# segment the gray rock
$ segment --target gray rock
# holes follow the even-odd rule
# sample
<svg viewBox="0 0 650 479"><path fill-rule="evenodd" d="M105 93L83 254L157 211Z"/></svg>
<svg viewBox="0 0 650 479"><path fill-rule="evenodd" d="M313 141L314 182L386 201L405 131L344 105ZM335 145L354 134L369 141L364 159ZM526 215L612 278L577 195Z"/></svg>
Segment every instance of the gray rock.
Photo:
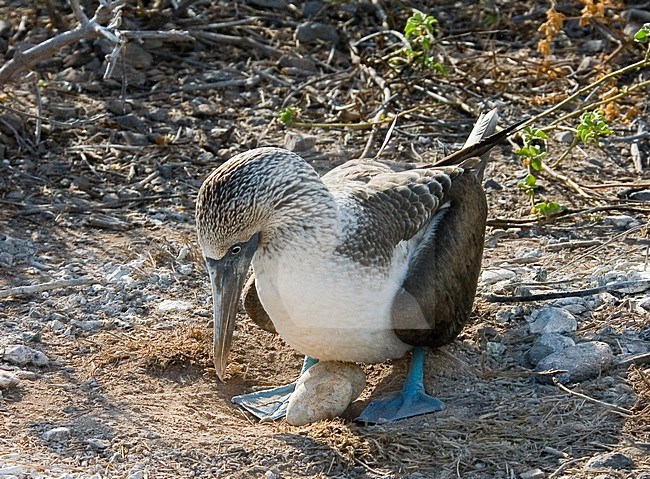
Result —
<svg viewBox="0 0 650 479"><path fill-rule="evenodd" d="M630 470L635 467L635 461L626 455L618 452L611 452L609 453L600 454L593 457L587 462L586 467L590 469L611 469L622 470L620 469Z"/></svg>
<svg viewBox="0 0 650 479"><path fill-rule="evenodd" d="M295 132L289 131L285 134L284 143L285 148L291 151L296 152L301 152L308 151L314 148L316 141L316 137L312 135L307 135Z"/></svg>
<svg viewBox="0 0 650 479"><path fill-rule="evenodd" d="M130 103L126 102L121 99L115 98L111 98L106 104L107 110L116 115L124 115L128 114L132 112L132 107Z"/></svg>
<svg viewBox="0 0 650 479"><path fill-rule="evenodd" d="M316 14L324 7L324 3L319 0L309 0L304 3L301 14L303 18L311 17Z"/></svg>
<svg viewBox="0 0 650 479"><path fill-rule="evenodd" d="M626 230L636 226L640 225L640 222L633 217L628 215L611 215L603 217L603 224L611 226L618 230Z"/></svg>
<svg viewBox="0 0 650 479"><path fill-rule="evenodd" d="M159 304L157 308L158 312L178 312L187 311L193 308L193 304L186 301L165 299Z"/></svg>
<svg viewBox="0 0 650 479"><path fill-rule="evenodd" d="M10 345L6 347L3 355L3 359L9 363L18 365L22 366L27 364L31 362L33 355L34 350L23 345Z"/></svg>
<svg viewBox="0 0 650 479"><path fill-rule="evenodd" d="M7 361L7 362L21 366L31 363L37 366L44 366L49 364L49 358L43 353L23 345L11 345L6 347L3 356L3 360Z"/></svg>
<svg viewBox="0 0 650 479"><path fill-rule="evenodd" d="M20 381L18 377L12 373L4 370L0 370L0 389L7 389L12 388L18 385Z"/></svg>
<svg viewBox="0 0 650 479"><path fill-rule="evenodd" d="M318 22L307 21L298 26L295 33L295 37L297 41L307 43L314 43L321 41L331 44L336 44L340 40L336 28L330 25Z"/></svg>
<svg viewBox="0 0 650 479"><path fill-rule="evenodd" d="M288 2L285 0L248 0L247 3L251 5L263 8L275 9L280 10L285 10L288 6Z"/></svg>
<svg viewBox="0 0 650 479"><path fill-rule="evenodd" d="M103 450L109 447L109 442L105 440L97 438L90 438L86 440L86 442L92 449L97 450Z"/></svg>
<svg viewBox="0 0 650 479"><path fill-rule="evenodd" d="M549 355L575 345L575 343L572 339L557 333L547 333L540 336L535 342L531 348L527 353L527 357L530 363L536 366L541 360Z"/></svg>
<svg viewBox="0 0 650 479"><path fill-rule="evenodd" d="M569 312L564 309L555 307L547 307L536 311L531 314L532 321L529 326L531 333L536 334L555 333L572 332L577 330L577 322L575 317Z"/></svg>
<svg viewBox="0 0 650 479"><path fill-rule="evenodd" d="M577 344L546 356L537 364L536 371L555 370L562 370L567 371L555 377L562 383L578 382L598 376L602 371L607 369L612 362L613 356L610 346L602 342L595 341ZM539 381L546 382L551 382L551 377L542 377Z"/></svg>
<svg viewBox="0 0 650 479"><path fill-rule="evenodd" d="M543 471L538 468L537 468L524 472L520 474L520 479L543 479L547 476L546 475Z"/></svg>
<svg viewBox="0 0 650 479"><path fill-rule="evenodd" d="M8 479L21 478L29 472L27 467L22 465L9 465L5 466L0 463L0 477Z"/></svg>
<svg viewBox="0 0 650 479"><path fill-rule="evenodd" d="M147 127L145 123L140 118L135 115L131 114L124 115L115 117L115 121L118 123L119 127L125 130L129 130L141 133L143 134L147 132Z"/></svg>
<svg viewBox="0 0 650 479"><path fill-rule="evenodd" d="M643 201L645 202L650 201L650 190L640 190L642 191L638 191L630 193L628 197L631 200L639 201Z"/></svg>
<svg viewBox="0 0 650 479"><path fill-rule="evenodd" d="M605 43L604 41L599 39L594 39L596 40L589 40L583 43L582 48L583 51L593 53L601 52L603 50Z"/></svg>
<svg viewBox="0 0 650 479"><path fill-rule="evenodd" d="M480 277L480 282L485 285L491 285L503 281L510 280L516 276L516 272L503 268L497 268L495 269L483 270Z"/></svg>
<svg viewBox="0 0 650 479"><path fill-rule="evenodd" d="M48 442L66 442L70 436L70 432L69 428L65 427L55 427L57 428L50 429L46 431L41 435L43 439Z"/></svg>
<svg viewBox="0 0 650 479"><path fill-rule="evenodd" d="M569 144L572 143L574 136L572 132L568 131L562 131L557 133L556 132L555 137L556 141Z"/></svg>

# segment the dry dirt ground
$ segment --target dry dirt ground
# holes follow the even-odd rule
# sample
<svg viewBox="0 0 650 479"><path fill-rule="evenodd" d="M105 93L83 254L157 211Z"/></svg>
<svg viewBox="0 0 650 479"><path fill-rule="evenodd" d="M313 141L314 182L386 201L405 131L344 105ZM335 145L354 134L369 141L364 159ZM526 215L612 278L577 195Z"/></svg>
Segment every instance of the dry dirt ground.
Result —
<svg viewBox="0 0 650 479"><path fill-rule="evenodd" d="M599 340L611 346L615 361L592 378L560 387L542 382L526 356L536 338L525 318L545 302L493 303L483 293L539 292L590 287L610 281L643 277L647 243L642 234L650 208L624 195L649 183L647 170L635 173L629 142L606 139L598 146L578 147L554 170L584 186L616 182L617 186L586 188L586 198L560 178L539 174L541 198L560 202L571 214L539 223L529 215L529 200L515 185L527 173L508 142L497 149L487 172L490 215L483 268L506 276L497 284L482 283L471 323L454 344L429 354L425 386L448 404L446 412L368 428L351 421L369 400L400 387L407 360L366 367L368 387L343 418L303 427L258 422L229 402L232 395L293 380L302 357L271 334L258 330L242 313L225 384L216 379L209 354L211 303L206 275L194 240L193 202L203 177L236 152L263 145L291 145L322 172L369 149L370 156L378 152L390 124L375 128L283 126L276 117L281 107L299 106L301 123L356 123L421 107L401 117L382 158L412 164L434 160L446 148L458 148L480 109L499 106L503 125L547 108L604 73L639 60L644 49L623 39L628 23L619 16L632 8L618 3L581 27L583 5L572 1L557 7L568 18L546 61L535 51L548 5L540 2L433 2L418 5L439 18L436 52L447 76L391 62L385 57L399 48L397 35L383 34L355 44L370 33L403 27L412 5L395 2L196 2L179 12L163 2L125 9L122 29L190 29L198 42L130 42L111 80L102 80L104 56L113 48L104 40L85 41L66 48L36 68L38 79L8 83L0 94L0 290L84 277L91 283L0 299L0 351L17 343L45 353L48 363L16 365L0 356L0 368L20 378L19 385L0 390L0 478L179 478L183 477L346 478L650 478L650 370L647 363L650 323L643 292L608 292L574 300L578 329L567 334L577 342ZM21 46L35 44L76 24L65 3L0 0L0 52L8 61ZM616 137L635 135L640 120L648 116L647 88L621 100L610 121ZM596 100L610 87L636 84L649 76L647 70L627 73L592 96ZM295 42L303 22L318 22L319 40ZM550 163L568 147L553 130L548 145ZM57 441L42 435L57 427L68 428ZM561 109L552 119L579 108L580 101Z"/></svg>

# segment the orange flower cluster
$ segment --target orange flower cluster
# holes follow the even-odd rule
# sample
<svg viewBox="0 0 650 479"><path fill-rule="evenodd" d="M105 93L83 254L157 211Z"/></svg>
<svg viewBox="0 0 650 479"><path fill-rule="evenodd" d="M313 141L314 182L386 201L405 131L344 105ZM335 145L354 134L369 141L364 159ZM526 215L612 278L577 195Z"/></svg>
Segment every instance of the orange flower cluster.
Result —
<svg viewBox="0 0 650 479"><path fill-rule="evenodd" d="M546 12L547 21L541 24L538 30L544 33L544 38L538 41L537 49L543 56L547 56L550 54L551 50L550 44L555 37L561 30L563 28L565 16L561 13L557 12L555 8L555 2L551 2L551 7Z"/></svg>

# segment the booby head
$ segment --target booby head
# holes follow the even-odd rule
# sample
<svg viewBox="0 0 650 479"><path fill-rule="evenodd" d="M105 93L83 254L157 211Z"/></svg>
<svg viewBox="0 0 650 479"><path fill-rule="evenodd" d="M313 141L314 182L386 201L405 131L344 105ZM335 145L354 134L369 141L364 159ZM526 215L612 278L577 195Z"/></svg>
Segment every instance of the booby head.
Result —
<svg viewBox="0 0 650 479"><path fill-rule="evenodd" d="M235 156L213 171L201 186L196 203L196 220L198 243L202 251L210 277L214 310L213 355L215 369L219 378L223 380L231 345L239 299L246 280L247 274L256 252L263 250L268 251L289 243L297 236L309 231L311 235L317 236L320 228L314 226L312 218L317 216L322 220L333 214L326 212L333 200L316 173L302 158L288 151L275 148L259 148ZM315 224L324 228L332 226L326 221L320 221Z"/></svg>

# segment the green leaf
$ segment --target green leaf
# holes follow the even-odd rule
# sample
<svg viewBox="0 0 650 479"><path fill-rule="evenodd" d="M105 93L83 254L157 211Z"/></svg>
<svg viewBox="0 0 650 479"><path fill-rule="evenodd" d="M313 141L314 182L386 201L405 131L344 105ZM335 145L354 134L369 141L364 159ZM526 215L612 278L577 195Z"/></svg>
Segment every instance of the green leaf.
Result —
<svg viewBox="0 0 650 479"><path fill-rule="evenodd" d="M599 137L610 135L613 133L604 119L604 113L600 110L595 110L592 112L586 112L581 115L580 119L580 123L577 128L578 135L581 141L586 144L589 143L596 143Z"/></svg>
<svg viewBox="0 0 650 479"><path fill-rule="evenodd" d="M556 202L542 202L534 205L531 211L535 214L539 216L543 216L548 217L561 212L562 210L562 206Z"/></svg>
<svg viewBox="0 0 650 479"><path fill-rule="evenodd" d="M539 154L531 159L530 162L530 166L536 171L540 171L542 168L542 158L545 154L546 153L542 154Z"/></svg>
<svg viewBox="0 0 650 479"><path fill-rule="evenodd" d="M634 41L638 42L639 43L647 43L650 39L650 23L646 23L635 34L634 37Z"/></svg>
<svg viewBox="0 0 650 479"><path fill-rule="evenodd" d="M287 106L289 107L281 108L278 112L278 116L281 122L286 125L290 125L295 122L300 112L300 108L291 106Z"/></svg>

